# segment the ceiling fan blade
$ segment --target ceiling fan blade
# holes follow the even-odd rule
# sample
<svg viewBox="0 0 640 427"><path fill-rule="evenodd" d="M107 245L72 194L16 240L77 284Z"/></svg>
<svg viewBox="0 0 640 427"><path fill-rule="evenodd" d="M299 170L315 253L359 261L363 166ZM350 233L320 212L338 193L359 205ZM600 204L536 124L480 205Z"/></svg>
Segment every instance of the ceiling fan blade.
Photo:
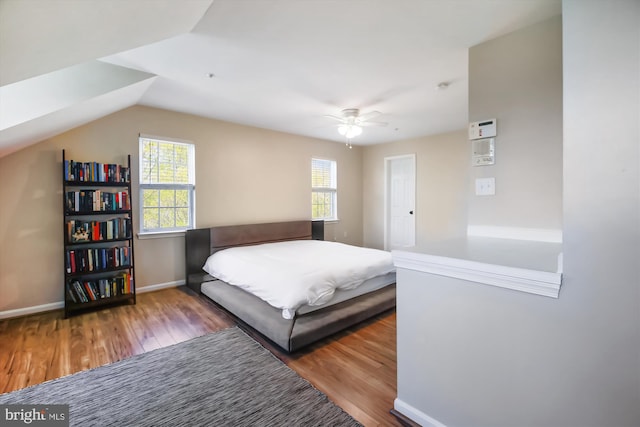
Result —
<svg viewBox="0 0 640 427"><path fill-rule="evenodd" d="M345 118L333 115L325 115L322 117L330 118L336 120L337 120L344 123L345 122Z"/></svg>
<svg viewBox="0 0 640 427"><path fill-rule="evenodd" d="M363 114L359 115L358 118L361 122L367 121L382 114L381 112L377 111L370 111L370 112Z"/></svg>
<svg viewBox="0 0 640 427"><path fill-rule="evenodd" d="M386 122L378 122L366 121L364 122L358 123L358 125L363 127L370 126L378 126L383 127L388 125L388 123Z"/></svg>

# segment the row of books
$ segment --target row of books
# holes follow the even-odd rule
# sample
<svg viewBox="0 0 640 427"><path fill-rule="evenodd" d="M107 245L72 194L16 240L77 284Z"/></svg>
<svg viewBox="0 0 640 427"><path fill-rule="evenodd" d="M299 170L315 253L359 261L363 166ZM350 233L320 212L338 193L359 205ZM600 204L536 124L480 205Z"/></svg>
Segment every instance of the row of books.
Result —
<svg viewBox="0 0 640 427"><path fill-rule="evenodd" d="M127 239L132 237L132 227L131 218L119 217L103 221L93 221L71 220L66 223L67 229L67 242L72 243L118 239Z"/></svg>
<svg viewBox="0 0 640 427"><path fill-rule="evenodd" d="M76 162L72 160L64 160L64 173L66 181L77 182L92 182L115 183L126 183L130 182L130 168L115 164L105 164L94 162Z"/></svg>
<svg viewBox="0 0 640 427"><path fill-rule="evenodd" d="M127 273L116 277L100 279L91 281L72 280L66 283L66 291L68 299L76 303L84 303L117 296L131 294L133 291L133 276Z"/></svg>
<svg viewBox="0 0 640 427"><path fill-rule="evenodd" d="M79 191L67 191L67 212L93 212L108 211L127 210L131 209L129 196L127 191L111 192L107 192L99 190L83 190Z"/></svg>
<svg viewBox="0 0 640 427"><path fill-rule="evenodd" d="M111 268L126 267L131 266L131 249L128 245L122 247L81 249L69 250L66 253L66 269L67 273L93 272L106 270Z"/></svg>

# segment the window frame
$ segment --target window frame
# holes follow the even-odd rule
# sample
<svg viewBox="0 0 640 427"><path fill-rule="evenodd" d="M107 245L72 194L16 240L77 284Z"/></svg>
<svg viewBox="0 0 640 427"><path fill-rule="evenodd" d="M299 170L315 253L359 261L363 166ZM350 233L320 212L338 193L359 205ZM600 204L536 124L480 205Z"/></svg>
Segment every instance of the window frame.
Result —
<svg viewBox="0 0 640 427"><path fill-rule="evenodd" d="M138 237L143 238L164 237L168 235L174 234L179 236L184 234L187 229L195 229L195 145L191 141L179 140L171 138L140 134L139 137L139 189L138 193L139 199L139 230ZM178 145L187 146L187 152L188 183L146 183L143 176L144 166L144 145L145 141L154 141ZM168 190L187 190L188 198L188 225L183 227L171 227L145 228L144 205L144 194L145 190ZM177 208L174 203L173 209Z"/></svg>
<svg viewBox="0 0 640 427"><path fill-rule="evenodd" d="M337 194L338 190L337 175L337 160L318 157L312 157L311 162L311 181L312 179L311 214L312 220L338 221L338 199ZM331 177L330 182L331 180L330 186L314 187L313 184L314 161L329 162L331 168L330 173ZM328 194L331 196L332 216L314 217L314 207L313 200L316 193Z"/></svg>

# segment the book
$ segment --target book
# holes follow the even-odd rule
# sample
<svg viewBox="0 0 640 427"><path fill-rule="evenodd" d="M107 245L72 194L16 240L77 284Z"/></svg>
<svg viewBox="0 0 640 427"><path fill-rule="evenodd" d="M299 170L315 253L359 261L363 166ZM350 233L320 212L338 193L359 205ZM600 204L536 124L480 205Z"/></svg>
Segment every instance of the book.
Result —
<svg viewBox="0 0 640 427"><path fill-rule="evenodd" d="M71 299L74 303L78 303L78 298L76 298L76 294L75 293L72 289L69 283L66 283L66 288L67 294Z"/></svg>
<svg viewBox="0 0 640 427"><path fill-rule="evenodd" d="M82 286L79 281L76 280L72 282L73 289L75 289L77 295L82 302L88 302L89 300Z"/></svg>
<svg viewBox="0 0 640 427"><path fill-rule="evenodd" d="M94 301L97 299L95 294L94 294L93 290L89 284L89 282L84 280L83 285L86 291L87 296L88 295L90 300Z"/></svg>
<svg viewBox="0 0 640 427"><path fill-rule="evenodd" d="M76 268L75 251L73 250L68 251L68 252L70 260L69 259L70 271L72 273L76 272Z"/></svg>

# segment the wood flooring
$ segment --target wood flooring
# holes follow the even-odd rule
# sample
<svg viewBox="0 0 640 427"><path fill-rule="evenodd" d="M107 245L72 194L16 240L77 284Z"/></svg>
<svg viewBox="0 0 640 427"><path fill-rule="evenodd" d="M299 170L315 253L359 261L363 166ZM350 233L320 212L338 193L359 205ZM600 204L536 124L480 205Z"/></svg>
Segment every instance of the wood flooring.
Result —
<svg viewBox="0 0 640 427"><path fill-rule="evenodd" d="M61 310L0 321L0 393L8 392L73 373L107 364L142 353L177 343L235 325L234 318L204 297L197 295L184 286L153 292L138 294L136 304L106 309L65 319ZM396 316L393 310L292 354L280 351L256 334L251 334L275 355L365 426L403 426L390 412L396 393Z"/></svg>

